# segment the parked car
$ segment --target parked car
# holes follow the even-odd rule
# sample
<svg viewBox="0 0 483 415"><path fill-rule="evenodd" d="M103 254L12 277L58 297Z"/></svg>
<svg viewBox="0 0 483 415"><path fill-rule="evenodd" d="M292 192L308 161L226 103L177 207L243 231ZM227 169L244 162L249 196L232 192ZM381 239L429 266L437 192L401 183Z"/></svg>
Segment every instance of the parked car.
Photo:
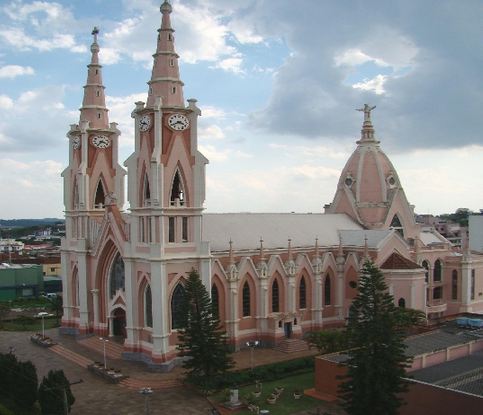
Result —
<svg viewBox="0 0 483 415"><path fill-rule="evenodd" d="M57 298L57 294L53 293L45 293L47 294L43 295L43 297L48 299Z"/></svg>
<svg viewBox="0 0 483 415"><path fill-rule="evenodd" d="M40 312L36 314L33 316L37 318L44 317L49 317L53 316L53 314L45 312Z"/></svg>

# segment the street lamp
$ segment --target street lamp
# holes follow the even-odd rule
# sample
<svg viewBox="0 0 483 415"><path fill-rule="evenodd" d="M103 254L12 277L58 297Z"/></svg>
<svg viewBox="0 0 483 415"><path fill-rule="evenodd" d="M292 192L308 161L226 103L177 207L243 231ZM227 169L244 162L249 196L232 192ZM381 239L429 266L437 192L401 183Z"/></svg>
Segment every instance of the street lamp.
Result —
<svg viewBox="0 0 483 415"><path fill-rule="evenodd" d="M139 394L143 394L145 397L145 411L147 415L149 415L149 395L153 393L153 392L152 388L148 388L148 387L139 390Z"/></svg>
<svg viewBox="0 0 483 415"><path fill-rule="evenodd" d="M45 335L44 331L45 333L44 326L45 328L44 323L44 316L42 313L41 317L42 321L42 339L46 338L45 337Z"/></svg>
<svg viewBox="0 0 483 415"><path fill-rule="evenodd" d="M251 350L251 369L253 372L254 360L254 348L260 343L257 341L253 341L255 342L246 342L246 344Z"/></svg>
<svg viewBox="0 0 483 415"><path fill-rule="evenodd" d="M104 368L107 369L106 351L106 344L108 341L108 339L103 339L105 338L100 337L100 340L103 341L103 348L104 364Z"/></svg>

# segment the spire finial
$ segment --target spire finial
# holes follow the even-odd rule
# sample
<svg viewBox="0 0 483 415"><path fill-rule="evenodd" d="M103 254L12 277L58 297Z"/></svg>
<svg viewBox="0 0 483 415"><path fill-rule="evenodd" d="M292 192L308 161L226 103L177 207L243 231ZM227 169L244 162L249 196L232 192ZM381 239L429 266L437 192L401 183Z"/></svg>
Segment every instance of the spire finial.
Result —
<svg viewBox="0 0 483 415"><path fill-rule="evenodd" d="M91 51L92 53L96 53L100 50L99 46L97 42L98 40L99 29L96 25L93 30L91 34L94 36L94 40L92 45L91 46Z"/></svg>
<svg viewBox="0 0 483 415"><path fill-rule="evenodd" d="M373 142L375 141L374 134L375 132L372 124L371 117L371 111L377 107L372 105L372 107L368 104L364 104L363 108L356 109L356 111L364 112L364 118L363 127L361 131L361 141L364 142L368 141Z"/></svg>

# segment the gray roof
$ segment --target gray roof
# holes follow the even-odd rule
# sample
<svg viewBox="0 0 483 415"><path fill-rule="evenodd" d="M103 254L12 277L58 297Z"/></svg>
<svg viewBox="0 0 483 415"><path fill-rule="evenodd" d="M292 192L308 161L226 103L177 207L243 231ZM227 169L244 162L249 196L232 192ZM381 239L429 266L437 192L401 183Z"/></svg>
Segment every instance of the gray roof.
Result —
<svg viewBox="0 0 483 415"><path fill-rule="evenodd" d="M467 343L476 339L469 335L462 333L457 335L442 331L436 331L418 336L409 338L405 340L405 344L409 347L406 350L406 355L411 356L417 356L441 350L450 347Z"/></svg>
<svg viewBox="0 0 483 415"><path fill-rule="evenodd" d="M260 246L260 238L264 239L264 248L268 249L287 248L289 237L293 248L300 247L314 247L316 238L318 238L320 246L338 246L340 230L361 231L363 227L344 214L319 214L277 213L225 213L221 214L203 214L203 240L210 242L212 252L228 250L230 238L233 242L233 250L257 250Z"/></svg>
<svg viewBox="0 0 483 415"><path fill-rule="evenodd" d="M414 357L444 349L454 346L466 343L475 339L475 337L464 333L454 334L442 331L434 331L421 335L405 339L404 342L408 347L405 351L406 356ZM342 362L347 359L348 355L340 353L328 356L323 358L331 361Z"/></svg>
<svg viewBox="0 0 483 415"><path fill-rule="evenodd" d="M365 238L367 238L367 242L369 247L376 247L390 235L396 232L392 230L365 230L361 231L345 230L341 230L340 234L342 238L342 242L343 246L347 246L364 247L365 243Z"/></svg>
<svg viewBox="0 0 483 415"><path fill-rule="evenodd" d="M414 379L422 382L429 383L456 390L481 396L483 396L483 352L476 352L471 355L432 366L409 373Z"/></svg>

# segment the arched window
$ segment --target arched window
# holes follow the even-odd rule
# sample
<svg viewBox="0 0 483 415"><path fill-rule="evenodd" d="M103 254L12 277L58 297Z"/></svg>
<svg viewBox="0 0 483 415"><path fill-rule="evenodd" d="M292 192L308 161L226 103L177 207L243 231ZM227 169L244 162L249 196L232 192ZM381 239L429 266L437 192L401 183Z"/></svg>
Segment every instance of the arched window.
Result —
<svg viewBox="0 0 483 415"><path fill-rule="evenodd" d="M279 312L279 285L277 280L276 278L273 282L272 287L272 312Z"/></svg>
<svg viewBox="0 0 483 415"><path fill-rule="evenodd" d="M145 326L148 327L153 327L153 322L152 301L152 292L149 284L147 286L145 290Z"/></svg>
<svg viewBox="0 0 483 415"><path fill-rule="evenodd" d="M105 197L105 192L104 187L102 183L102 180L99 180L98 183L95 195L94 206L94 208L97 208L102 209L104 205Z"/></svg>
<svg viewBox="0 0 483 415"><path fill-rule="evenodd" d="M455 270L453 270L452 273L452 288L451 290L452 300L457 300L458 298L458 272Z"/></svg>
<svg viewBox="0 0 483 415"><path fill-rule="evenodd" d="M220 315L219 308L219 293L216 284L213 284L211 289L211 293L212 311L213 315L218 316Z"/></svg>
<svg viewBox="0 0 483 415"><path fill-rule="evenodd" d="M111 298L115 295L118 290L125 290L125 276L124 263L119 253L117 253L113 262L111 266L110 275L110 296Z"/></svg>
<svg viewBox="0 0 483 415"><path fill-rule="evenodd" d="M324 284L324 305L331 305L331 284L330 275L328 274L327 273L326 278Z"/></svg>
<svg viewBox="0 0 483 415"><path fill-rule="evenodd" d="M300 281L299 294L299 308L301 309L305 309L306 307L306 284L304 276L303 275Z"/></svg>
<svg viewBox="0 0 483 415"><path fill-rule="evenodd" d="M151 199L150 193L150 189L149 180L147 175L146 173L144 178L143 195L143 199L142 203L144 207L146 207L150 205L150 197Z"/></svg>
<svg viewBox="0 0 483 415"><path fill-rule="evenodd" d="M391 222L391 223L390 227L394 229L403 237L404 237L404 229L401 223L399 216L396 214L395 214Z"/></svg>
<svg viewBox="0 0 483 415"><path fill-rule="evenodd" d="M433 275L433 281L436 282L441 282L442 280L442 267L441 260L437 259L434 264Z"/></svg>
<svg viewBox="0 0 483 415"><path fill-rule="evenodd" d="M184 298L185 291L183 285L180 283L178 283L173 292L171 300L171 326L173 330L179 328L183 315L181 308L181 304Z"/></svg>
<svg viewBox="0 0 483 415"><path fill-rule="evenodd" d="M428 261L424 260L422 263L422 267L426 270L425 275L425 282L428 283L429 283L429 265Z"/></svg>
<svg viewBox="0 0 483 415"><path fill-rule="evenodd" d="M181 202L185 201L184 200L184 188L183 184L179 170L177 170L174 177L171 192L170 201L174 203L177 199Z"/></svg>
<svg viewBox="0 0 483 415"><path fill-rule="evenodd" d="M245 283L243 287L242 299L243 305L243 317L249 317L251 314L250 293L250 288L248 282L245 282Z"/></svg>
<svg viewBox="0 0 483 415"><path fill-rule="evenodd" d="M398 301L398 307L405 308L405 300L404 298L400 298Z"/></svg>

